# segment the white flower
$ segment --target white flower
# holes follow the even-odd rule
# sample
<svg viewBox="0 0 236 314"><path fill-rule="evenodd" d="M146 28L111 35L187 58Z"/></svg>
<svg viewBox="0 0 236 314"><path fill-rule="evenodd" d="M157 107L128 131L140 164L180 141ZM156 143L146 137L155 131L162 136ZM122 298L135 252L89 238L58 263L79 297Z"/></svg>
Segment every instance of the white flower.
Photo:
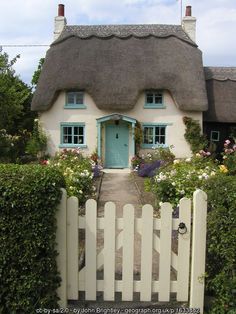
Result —
<svg viewBox="0 0 236 314"><path fill-rule="evenodd" d="M38 122L40 120L38 119L34 119L34 122Z"/></svg>
<svg viewBox="0 0 236 314"><path fill-rule="evenodd" d="M172 162L175 164L181 163L180 162L180 160L176 159Z"/></svg>
<svg viewBox="0 0 236 314"><path fill-rule="evenodd" d="M202 176L202 175L199 175L198 177L201 181L203 177Z"/></svg>
<svg viewBox="0 0 236 314"><path fill-rule="evenodd" d="M170 183L174 186L176 185L175 182Z"/></svg>
<svg viewBox="0 0 236 314"><path fill-rule="evenodd" d="M184 161L188 162L191 162L191 158L188 158Z"/></svg>
<svg viewBox="0 0 236 314"><path fill-rule="evenodd" d="M83 194L83 191L81 190L78 191L80 192L78 193Z"/></svg>
<svg viewBox="0 0 236 314"><path fill-rule="evenodd" d="M186 193L184 192L186 191L182 190L181 189L180 194L184 195Z"/></svg>
<svg viewBox="0 0 236 314"><path fill-rule="evenodd" d="M217 172L213 171L209 174L212 176L216 175L216 173Z"/></svg>

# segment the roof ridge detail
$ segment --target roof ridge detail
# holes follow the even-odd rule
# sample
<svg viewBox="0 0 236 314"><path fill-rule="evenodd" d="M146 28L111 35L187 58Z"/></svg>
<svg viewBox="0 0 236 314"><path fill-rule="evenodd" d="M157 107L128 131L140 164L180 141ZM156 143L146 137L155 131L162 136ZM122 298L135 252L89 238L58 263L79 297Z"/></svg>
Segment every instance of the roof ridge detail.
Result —
<svg viewBox="0 0 236 314"><path fill-rule="evenodd" d="M236 81L236 67L204 67L205 75L206 80L210 80L212 79L220 81L225 81L227 80Z"/></svg>
<svg viewBox="0 0 236 314"><path fill-rule="evenodd" d="M194 46L197 46L189 37L184 31L180 25L158 24L124 24L120 25L112 24L110 25L67 25L64 29L59 37L52 45L57 44L71 37L77 37L83 39L88 39L92 37L95 37L103 39L107 39L112 37L116 37L122 39L126 39L130 37L145 38L151 36L159 38L167 38L172 36L184 41Z"/></svg>

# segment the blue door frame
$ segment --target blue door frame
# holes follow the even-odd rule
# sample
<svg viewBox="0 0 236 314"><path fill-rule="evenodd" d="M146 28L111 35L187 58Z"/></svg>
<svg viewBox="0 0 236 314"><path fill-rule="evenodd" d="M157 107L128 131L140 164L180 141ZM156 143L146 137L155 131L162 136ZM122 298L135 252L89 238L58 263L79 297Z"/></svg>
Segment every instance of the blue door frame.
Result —
<svg viewBox="0 0 236 314"><path fill-rule="evenodd" d="M105 161L105 167L120 168L129 167L129 157L133 157L135 153L135 142L134 135L136 120L130 117L121 114L113 113L115 114L108 115L97 119L97 147L99 159L100 157L104 163ZM102 126L107 127L109 125L118 125L122 126L126 125L128 130L128 134L126 137L126 131L121 128L120 132L121 132L120 136L118 133L118 144L123 148L126 147L126 143L128 146L128 156L126 160L126 156L125 149L121 150L121 160L118 165L118 162L117 147L115 147L109 151L109 147L106 147L106 140L107 130L105 127L105 135L102 131ZM103 153L107 154L112 153L108 159L108 164L107 159L103 154ZM117 135L117 131L116 134L114 129L110 134L114 139L114 134ZM125 141L122 147L122 143L119 144L119 140L121 141L122 137ZM112 157L113 153L116 157L115 158L116 161L112 161ZM113 143L112 138L111 140L108 135L108 144L109 142ZM132 129L131 136L130 138L129 125ZM109 121L112 123L105 123ZM118 123L114 121L119 121ZM105 144L105 146L101 147Z"/></svg>

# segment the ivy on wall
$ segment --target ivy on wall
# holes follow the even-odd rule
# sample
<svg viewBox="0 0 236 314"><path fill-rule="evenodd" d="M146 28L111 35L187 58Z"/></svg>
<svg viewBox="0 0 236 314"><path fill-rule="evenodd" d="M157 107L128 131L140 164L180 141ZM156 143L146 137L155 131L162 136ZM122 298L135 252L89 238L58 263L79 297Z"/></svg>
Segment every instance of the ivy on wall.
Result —
<svg viewBox="0 0 236 314"><path fill-rule="evenodd" d="M201 127L198 121L186 116L182 118L186 128L184 136L186 140L189 144L192 152L194 153L198 152L203 149L207 146L207 141L206 137L202 133Z"/></svg>

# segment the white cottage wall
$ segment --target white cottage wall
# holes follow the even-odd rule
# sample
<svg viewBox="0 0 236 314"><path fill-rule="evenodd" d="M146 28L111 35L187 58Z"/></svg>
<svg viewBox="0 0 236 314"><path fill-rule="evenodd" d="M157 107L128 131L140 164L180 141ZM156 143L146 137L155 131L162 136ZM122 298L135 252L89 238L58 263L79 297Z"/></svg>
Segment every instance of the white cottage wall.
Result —
<svg viewBox="0 0 236 314"><path fill-rule="evenodd" d="M40 120L44 129L48 136L48 154L53 155L59 150L60 140L60 124L63 122L80 122L85 123L85 140L87 147L82 150L87 154L91 154L97 147L97 123L96 119L115 113L119 113L137 120L142 123L164 123L168 124L166 130L166 143L173 146L172 150L177 158L185 158L191 156L190 148L184 137L185 130L185 126L183 122L183 117L188 116L199 121L200 125L202 125L202 112L196 112L182 111L178 109L173 98L168 91L164 91L163 99L165 108L161 109L144 109L145 97L145 93L141 93L135 106L132 110L113 111L111 110L102 110L98 109L90 95L85 92L84 102L86 106L86 109L65 109L65 92L61 92L54 104L49 110L41 113L40 116ZM147 151L146 149L141 151L141 153ZM104 138L104 132L101 132Z"/></svg>

